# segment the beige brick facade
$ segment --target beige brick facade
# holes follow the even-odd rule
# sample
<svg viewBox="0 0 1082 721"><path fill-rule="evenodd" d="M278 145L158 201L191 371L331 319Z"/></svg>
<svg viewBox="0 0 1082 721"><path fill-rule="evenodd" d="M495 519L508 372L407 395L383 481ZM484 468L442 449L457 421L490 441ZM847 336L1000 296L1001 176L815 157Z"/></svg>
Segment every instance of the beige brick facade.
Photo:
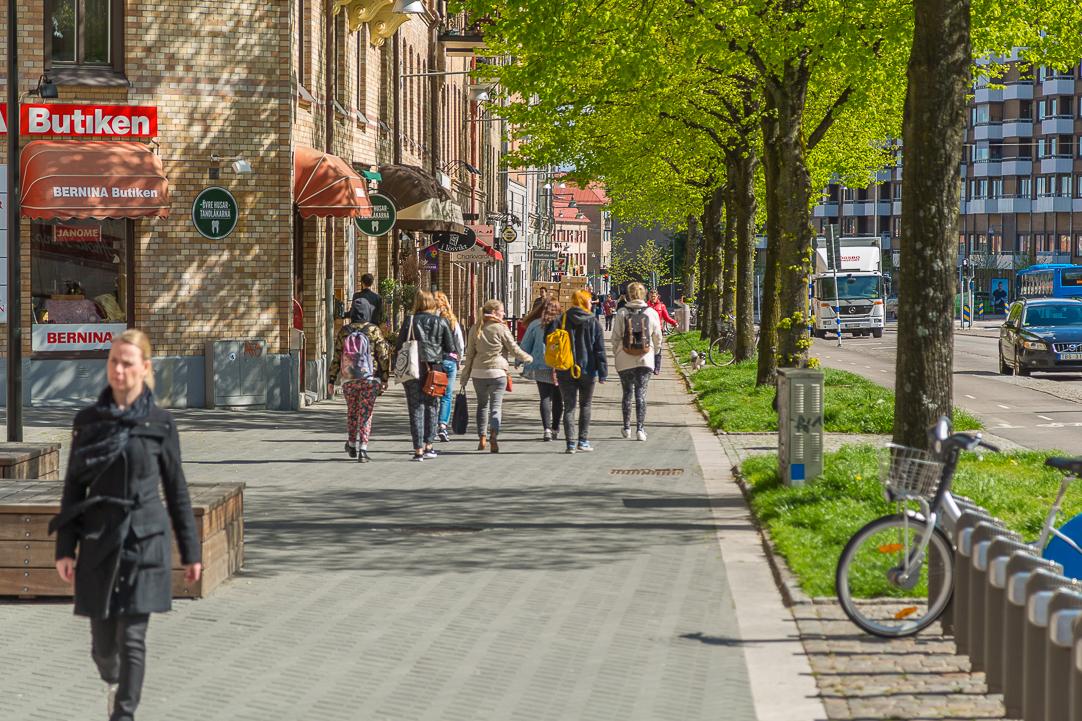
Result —
<svg viewBox="0 0 1082 721"><path fill-rule="evenodd" d="M381 279L393 272L392 235L374 239L349 229L347 219L310 218L297 228L292 195L292 150L301 144L332 152L360 169L398 162L422 167L434 175L446 169L464 209L483 222L488 211L498 210L499 125L469 121L479 118L466 75L407 77L424 72L465 71L473 60L445 57L437 38L437 2L428 2L429 14L410 16L390 39L379 38L368 23L349 33L345 12L329 17L330 2L303 0L269 4L238 0L151 3L129 0L124 4L122 72L129 85L98 87L81 80L58 82L59 98L53 102L155 106L159 117L155 145L169 179L172 200L169 218L134 220L134 324L150 333L158 357L178 357L198 364L208 340L235 338L265 338L269 353L288 360L294 276L300 277L308 366L314 367L326 356L326 284L329 241L334 295L345 304L365 271ZM202 189L213 184L228 189L237 200L241 215L234 233L221 240L207 240L196 231L191 219L192 202ZM42 3L20 6L20 90L32 89L48 66ZM450 294L465 319L490 283L484 272L444 262L430 280ZM22 222L24 356L35 362L54 359L31 356L30 222ZM235 176L228 161L211 162L212 155L245 157L253 167L253 175ZM201 390L186 389L164 394L178 404L198 404ZM392 81L396 45L402 79L397 89ZM465 172L458 159L484 169L482 178ZM395 138L395 99L400 107L399 136ZM85 355L85 361L101 363L102 353ZM48 402L48 394L30 400Z"/></svg>

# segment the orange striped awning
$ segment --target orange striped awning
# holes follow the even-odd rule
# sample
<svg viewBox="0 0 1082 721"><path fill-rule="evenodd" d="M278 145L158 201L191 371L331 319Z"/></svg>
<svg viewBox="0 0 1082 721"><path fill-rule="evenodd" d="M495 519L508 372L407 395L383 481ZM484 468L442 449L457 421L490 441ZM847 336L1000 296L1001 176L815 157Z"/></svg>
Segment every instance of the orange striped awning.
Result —
<svg viewBox="0 0 1082 721"><path fill-rule="evenodd" d="M297 146L294 152L294 199L301 217L371 217L372 207L368 195L367 184L353 168L342 158L307 146Z"/></svg>

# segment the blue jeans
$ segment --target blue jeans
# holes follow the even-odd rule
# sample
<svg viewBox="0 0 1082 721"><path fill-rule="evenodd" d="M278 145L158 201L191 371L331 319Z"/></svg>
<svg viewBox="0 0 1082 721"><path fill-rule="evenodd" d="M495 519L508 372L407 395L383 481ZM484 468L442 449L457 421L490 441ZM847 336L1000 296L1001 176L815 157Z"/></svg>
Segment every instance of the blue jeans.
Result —
<svg viewBox="0 0 1082 721"><path fill-rule="evenodd" d="M448 382L445 394L440 401L439 419L438 421L441 426L445 426L449 424L453 408L455 389L455 382L459 368L457 360L445 360L442 362L444 371L448 377Z"/></svg>

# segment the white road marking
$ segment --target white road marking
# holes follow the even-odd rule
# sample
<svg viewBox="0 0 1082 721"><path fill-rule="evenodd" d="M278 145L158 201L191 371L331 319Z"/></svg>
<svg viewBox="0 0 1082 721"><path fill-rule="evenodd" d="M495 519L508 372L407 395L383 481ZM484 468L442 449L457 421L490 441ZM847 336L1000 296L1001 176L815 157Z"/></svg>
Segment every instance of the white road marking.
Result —
<svg viewBox="0 0 1082 721"><path fill-rule="evenodd" d="M879 372L882 373L887 373L888 371L884 369L880 369Z"/></svg>
<svg viewBox="0 0 1082 721"><path fill-rule="evenodd" d="M976 397L972 395L966 394L964 394L966 398L973 400L976 400Z"/></svg>
<svg viewBox="0 0 1082 721"><path fill-rule="evenodd" d="M998 407L1002 409L1010 409L1010 406L1005 405L1001 404L997 404Z"/></svg>
<svg viewBox="0 0 1082 721"><path fill-rule="evenodd" d="M1044 415L1037 414L1037 417L1047 421L1054 421L1054 419L1046 416Z"/></svg>
<svg viewBox="0 0 1082 721"><path fill-rule="evenodd" d="M995 426L996 429L1000 429L1004 430L1009 429L1017 429L1024 428L1024 426L1013 425L1004 423L1000 423Z"/></svg>
<svg viewBox="0 0 1082 721"><path fill-rule="evenodd" d="M871 366L869 365L865 365L864 368L867 369L871 369Z"/></svg>

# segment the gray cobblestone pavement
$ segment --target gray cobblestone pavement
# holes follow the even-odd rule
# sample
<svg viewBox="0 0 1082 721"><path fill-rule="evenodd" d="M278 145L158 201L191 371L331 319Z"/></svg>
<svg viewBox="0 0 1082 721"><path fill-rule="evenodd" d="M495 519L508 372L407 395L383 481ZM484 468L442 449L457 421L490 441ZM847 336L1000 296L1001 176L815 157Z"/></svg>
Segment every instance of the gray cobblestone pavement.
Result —
<svg viewBox="0 0 1082 721"><path fill-rule="evenodd" d="M206 600L178 602L174 612L151 620L148 674L140 720L293 721L579 719L751 719L755 718L732 594L716 536L724 522L715 520L687 430L688 399L671 368L651 383L650 438L645 444L619 438L619 383L605 384L595 400L594 453L564 456L562 443L541 442L535 390L521 381L506 401L502 454L476 453L471 438L454 440L437 461L411 464L403 396L396 387L378 402L370 465L351 463L343 452L344 407L336 401L295 413L178 411L186 468L190 481L245 481L246 567ZM0 601L0 720L80 721L104 718L104 697L88 653L89 631L64 602ZM64 438L72 411L32 409L28 438Z"/></svg>

